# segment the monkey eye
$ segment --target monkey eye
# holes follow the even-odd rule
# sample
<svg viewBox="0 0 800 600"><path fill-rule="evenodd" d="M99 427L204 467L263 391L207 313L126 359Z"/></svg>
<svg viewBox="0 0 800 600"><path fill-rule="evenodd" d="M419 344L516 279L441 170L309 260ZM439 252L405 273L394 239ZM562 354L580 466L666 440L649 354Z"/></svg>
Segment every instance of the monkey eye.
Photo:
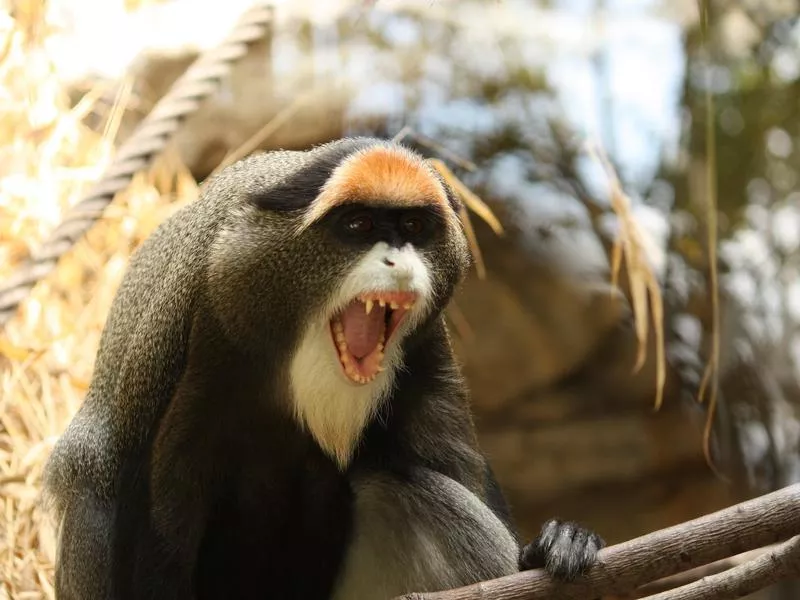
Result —
<svg viewBox="0 0 800 600"><path fill-rule="evenodd" d="M421 233L424 229L425 223L420 217L416 216L406 216L402 221L401 225L404 231L409 234L413 235L417 235Z"/></svg>
<svg viewBox="0 0 800 600"><path fill-rule="evenodd" d="M355 234L361 234L371 232L374 226L372 219L368 215L360 214L348 219L345 225L348 232Z"/></svg>

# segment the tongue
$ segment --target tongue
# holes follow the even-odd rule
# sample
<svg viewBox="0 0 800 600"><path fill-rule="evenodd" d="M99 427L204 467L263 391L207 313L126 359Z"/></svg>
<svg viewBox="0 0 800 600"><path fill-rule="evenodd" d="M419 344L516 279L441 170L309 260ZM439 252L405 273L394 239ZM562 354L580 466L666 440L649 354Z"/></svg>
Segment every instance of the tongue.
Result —
<svg viewBox="0 0 800 600"><path fill-rule="evenodd" d="M359 301L355 301L345 310L341 318L348 349L355 358L360 359L366 356L375 349L385 328L385 309L376 304L368 315L366 314L365 305Z"/></svg>

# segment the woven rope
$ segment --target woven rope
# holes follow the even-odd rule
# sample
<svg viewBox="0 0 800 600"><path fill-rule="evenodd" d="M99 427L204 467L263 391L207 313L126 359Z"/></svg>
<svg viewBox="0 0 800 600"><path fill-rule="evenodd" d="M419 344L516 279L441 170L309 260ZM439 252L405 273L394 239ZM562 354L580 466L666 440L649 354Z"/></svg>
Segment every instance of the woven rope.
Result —
<svg viewBox="0 0 800 600"><path fill-rule="evenodd" d="M272 22L273 7L259 3L244 13L228 36L216 47L202 54L173 85L118 151L112 163L90 192L65 215L62 221L42 245L11 277L0 289L0 327L5 325L38 282L46 277L55 269L60 258L74 246L101 216L116 194L127 187L137 173L149 167L156 155L163 150L184 119L199 108L202 102L217 89L221 78L229 72L233 63L247 53L248 46L266 36Z"/></svg>

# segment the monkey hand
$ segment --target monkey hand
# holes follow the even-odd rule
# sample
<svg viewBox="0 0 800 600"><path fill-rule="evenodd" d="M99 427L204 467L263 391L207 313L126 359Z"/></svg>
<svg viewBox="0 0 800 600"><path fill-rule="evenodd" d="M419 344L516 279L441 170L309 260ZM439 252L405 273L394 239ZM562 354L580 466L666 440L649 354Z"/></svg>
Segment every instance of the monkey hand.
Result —
<svg viewBox="0 0 800 600"><path fill-rule="evenodd" d="M574 580L594 564L598 551L605 546L605 541L592 531L581 527L573 522L551 519L544 524L539 537L521 549L519 561L520 570L543 568L554 578L565 582Z"/></svg>

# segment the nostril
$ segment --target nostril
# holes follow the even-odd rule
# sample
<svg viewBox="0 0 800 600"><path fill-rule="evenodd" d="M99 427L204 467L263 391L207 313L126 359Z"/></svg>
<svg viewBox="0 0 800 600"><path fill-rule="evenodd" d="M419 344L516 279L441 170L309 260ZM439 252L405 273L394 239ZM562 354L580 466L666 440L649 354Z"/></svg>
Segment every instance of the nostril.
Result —
<svg viewBox="0 0 800 600"><path fill-rule="evenodd" d="M384 257L383 259L383 263L388 266L390 267L394 267L395 265L395 263L389 259Z"/></svg>

